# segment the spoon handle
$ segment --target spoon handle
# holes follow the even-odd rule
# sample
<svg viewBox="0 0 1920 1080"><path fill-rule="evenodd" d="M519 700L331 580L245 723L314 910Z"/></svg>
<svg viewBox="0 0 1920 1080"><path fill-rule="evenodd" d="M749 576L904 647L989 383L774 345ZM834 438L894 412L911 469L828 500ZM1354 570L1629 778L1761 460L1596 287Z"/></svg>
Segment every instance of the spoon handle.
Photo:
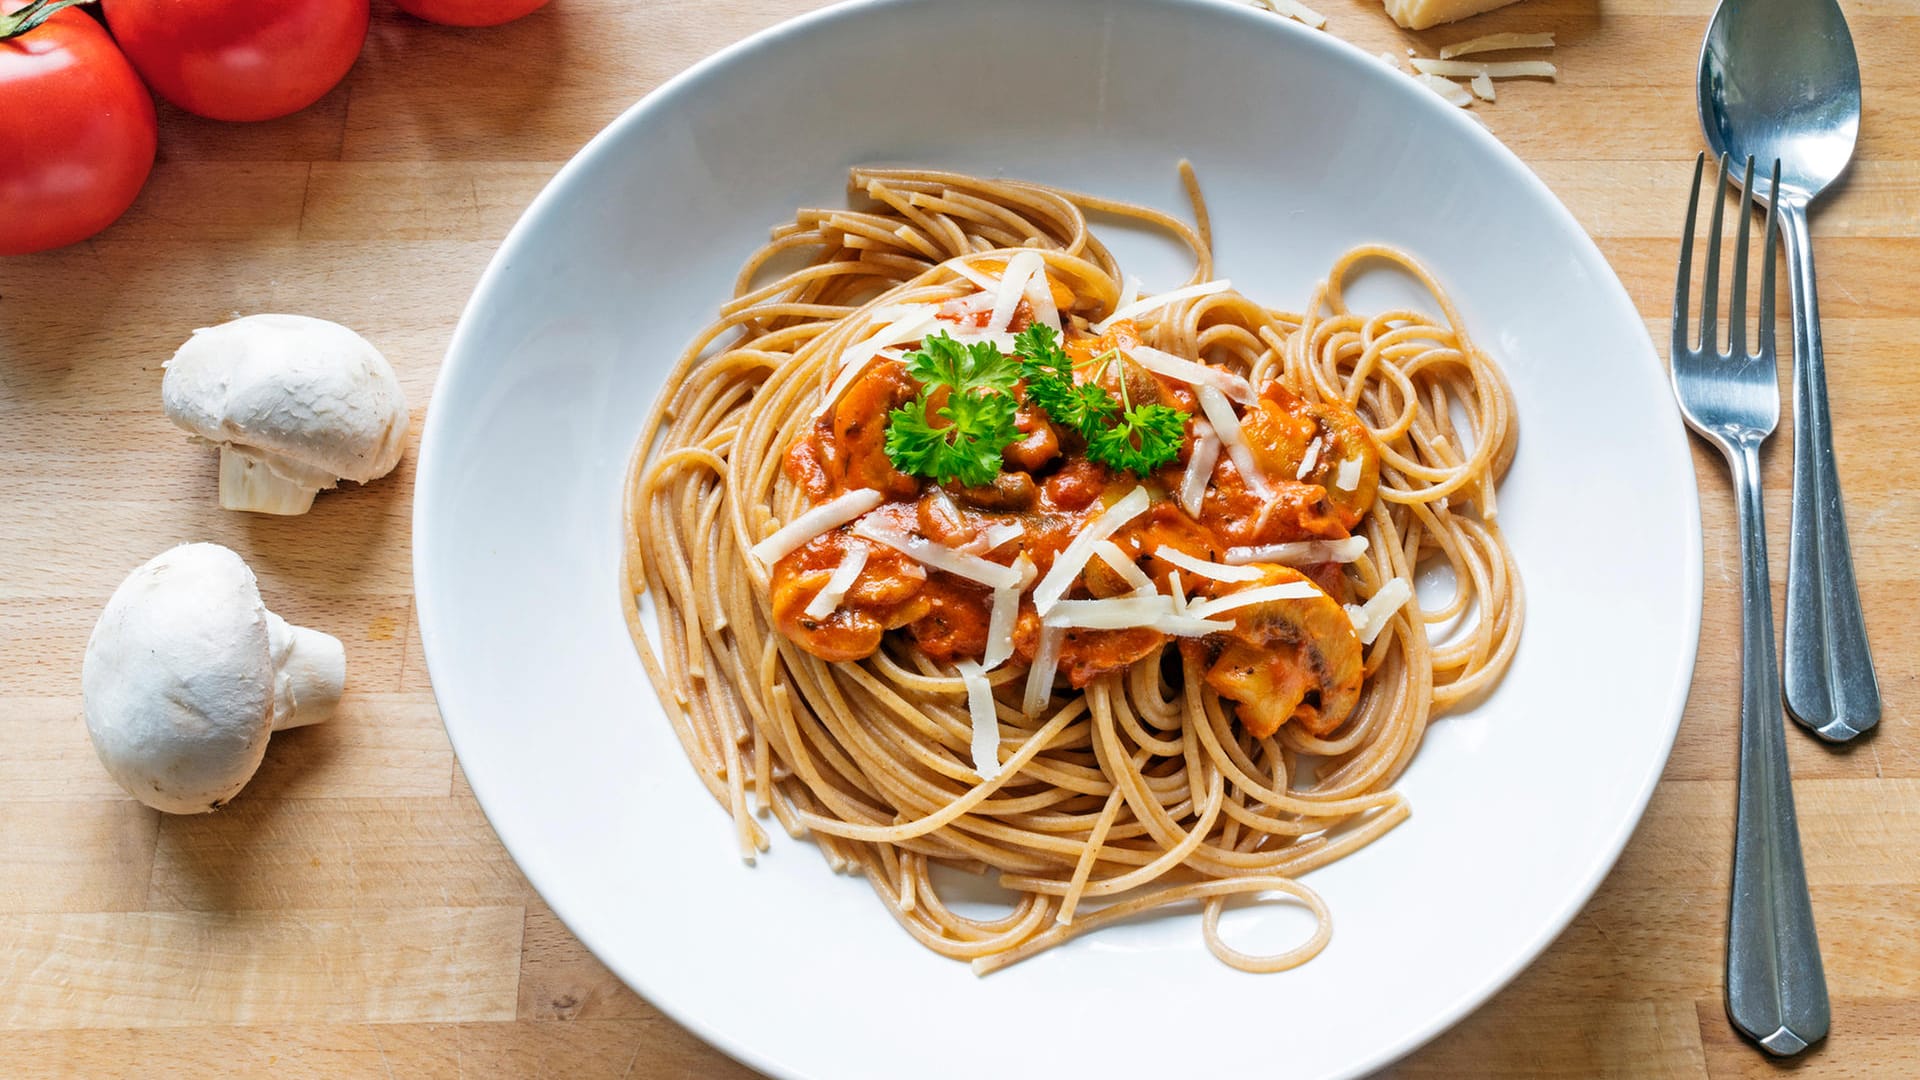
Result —
<svg viewBox="0 0 1920 1080"><path fill-rule="evenodd" d="M1733 476L1742 550L1742 627L1737 809L1726 961L1726 1009L1731 1022L1770 1053L1781 1056L1795 1055L1828 1034L1830 1007L1801 851L1788 761L1776 663L1758 454L1758 439L1726 447Z"/></svg>
<svg viewBox="0 0 1920 1080"><path fill-rule="evenodd" d="M1782 198L1779 207L1787 257L1792 301L1794 394L1794 467L1784 633L1784 686L1787 709L1796 721L1830 742L1845 742L1876 726L1882 708L1855 577L1832 441L1812 249L1805 199Z"/></svg>

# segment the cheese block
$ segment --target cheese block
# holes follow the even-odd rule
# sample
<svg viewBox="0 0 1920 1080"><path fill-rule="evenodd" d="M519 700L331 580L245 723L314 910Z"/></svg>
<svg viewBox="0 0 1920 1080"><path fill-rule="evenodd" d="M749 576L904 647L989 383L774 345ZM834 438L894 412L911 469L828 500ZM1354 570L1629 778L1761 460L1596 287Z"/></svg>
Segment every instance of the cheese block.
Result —
<svg viewBox="0 0 1920 1080"><path fill-rule="evenodd" d="M1516 2L1516 0L1384 0L1385 8L1390 17L1401 27L1413 30L1423 30L1440 24L1453 22Z"/></svg>

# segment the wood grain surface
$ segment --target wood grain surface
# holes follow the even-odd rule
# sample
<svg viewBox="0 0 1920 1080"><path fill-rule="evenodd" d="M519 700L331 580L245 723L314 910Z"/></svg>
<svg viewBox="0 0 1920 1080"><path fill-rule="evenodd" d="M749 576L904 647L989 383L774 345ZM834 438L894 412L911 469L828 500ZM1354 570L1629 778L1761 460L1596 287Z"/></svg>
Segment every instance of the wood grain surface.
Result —
<svg viewBox="0 0 1920 1080"><path fill-rule="evenodd" d="M589 956L533 893L494 837L463 780L436 713L414 626L408 550L414 451L391 478L323 496L306 518L274 519L217 510L214 455L189 445L159 412L160 366L192 328L270 309L326 316L360 329L395 362L420 424L442 351L478 272L521 210L564 160L626 105L705 54L815 4L809 0L559 0L518 24L476 32L424 26L378 0L364 56L343 85L298 116L250 127L200 121L162 104L160 162L128 216L91 242L40 256L0 260L0 1077L730 1077L750 1075L638 999ZM1795 1064L1770 1063L1731 1032L1719 999L1733 811L1738 565L1728 484L1719 461L1697 446L1707 573L1701 657L1679 742L1641 829L1594 900L1545 956L1469 1020L1388 1071L1394 1077L1920 1077L1920 737L1914 730L1920 385L1912 352L1920 330L1920 10L1913 0L1847 0L1866 85L1859 161L1844 189L1815 214L1836 442L1887 714L1877 735L1843 751L1788 733L1814 899L1834 1004L1832 1037ZM279 735L246 793L217 816L163 817L126 799L96 763L80 718L79 665L96 613L127 570L170 544L203 538L231 545L250 561L274 610L346 641L350 693L336 722ZM1403 35L1367 0L1318 0L1333 32L1377 53L1511 29L1557 31L1558 82L1512 81L1475 114L1547 180L1599 242L1662 341L1685 182L1700 141L1690 87L1709 0L1536 0L1456 27ZM1790 440L1786 425L1765 452L1775 578L1784 573Z"/></svg>

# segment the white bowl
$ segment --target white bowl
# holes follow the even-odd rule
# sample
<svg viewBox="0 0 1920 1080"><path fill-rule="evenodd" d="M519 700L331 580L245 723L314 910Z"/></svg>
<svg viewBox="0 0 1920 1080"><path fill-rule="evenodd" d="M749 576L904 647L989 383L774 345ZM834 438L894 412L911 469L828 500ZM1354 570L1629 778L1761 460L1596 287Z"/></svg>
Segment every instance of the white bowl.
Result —
<svg viewBox="0 0 1920 1080"><path fill-rule="evenodd" d="M1524 166L1474 122L1380 62L1332 38L1241 5L1167 0L883 0L836 7L761 34L687 71L619 118L560 173L517 225L477 287L446 359L425 426L415 516L416 593L427 661L448 729L479 802L529 879L585 944L652 1002L731 1054L778 1076L838 1078L1203 1075L1353 1076L1401 1056L1484 1001L1547 945L1586 901L1629 837L1664 763L1684 702L1698 632L1701 567L1694 477L1662 367L1626 294L1578 225ZM741 865L726 817L691 774L637 661L621 616L622 487L633 439L669 362L724 298L741 259L799 205L840 205L850 164L919 162L1036 179L1184 211L1174 165L1194 161L1214 214L1220 271L1257 298L1296 308L1339 251L1362 241L1388 241L1418 254L1452 287L1471 333L1505 365L1518 401L1522 442L1499 505L1528 590L1527 625L1518 658L1498 691L1474 709L1439 720L1402 783L1414 816L1374 846L1309 878L1335 914L1332 945L1304 968L1262 977L1230 971L1206 954L1193 915L1150 918L1087 938L985 979L924 950L895 926L861 880L834 877L810 845L781 838L756 869ZM1279 904L1229 915L1230 936L1275 945L1304 921ZM1187 272L1165 245L1123 237L1121 259L1162 290ZM1399 284L1373 280L1356 299L1387 302Z"/></svg>

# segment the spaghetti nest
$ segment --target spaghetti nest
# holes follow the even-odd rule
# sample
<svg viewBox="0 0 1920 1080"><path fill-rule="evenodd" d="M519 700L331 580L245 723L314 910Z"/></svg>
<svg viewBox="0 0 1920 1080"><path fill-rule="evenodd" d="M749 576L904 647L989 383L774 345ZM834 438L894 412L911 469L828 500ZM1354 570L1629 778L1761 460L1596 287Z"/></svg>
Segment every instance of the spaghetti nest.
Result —
<svg viewBox="0 0 1920 1080"><path fill-rule="evenodd" d="M802 210L741 268L733 298L681 355L647 421L630 476L627 610L644 664L698 776L733 816L745 859L767 849L766 814L793 836L811 835L835 870L863 873L897 922L929 948L988 972L1142 910L1197 901L1205 943L1223 962L1248 971L1278 971L1311 959L1330 937L1329 913L1298 876L1361 848L1406 818L1409 804L1390 787L1414 756L1430 718L1498 681L1516 649L1523 613L1522 588L1496 522L1496 485L1514 455L1516 429L1510 392L1498 368L1470 342L1448 298L1420 265L1389 247L1359 247L1339 260L1299 314L1271 309L1231 289L1200 293L1139 316L1143 344L1264 383L1277 379L1307 403L1343 403L1364 422L1378 456L1379 489L1352 532L1367 539L1364 554L1333 571L1359 600L1442 563L1456 584L1446 604L1399 606L1364 646L1363 686L1352 712L1316 735L1297 722L1257 738L1203 678L1198 650L1166 647L1076 689L1064 682L1041 688L1042 709L1030 709L1027 663L991 671L1000 768L976 771L966 682L897 630L864 660L825 662L776 629L769 572L748 549L809 509L808 495L782 471L786 449L807 433L845 353L886 307L950 303L978 293L1018 250L1039 252L1047 276L1073 298L1060 312L1069 330L1110 314L1133 292L1088 217L1112 216L1169 233L1193 251L1195 285L1213 279L1209 223L1190 171L1182 165L1197 224L1146 208L1031 184L923 170L854 170L859 209ZM1218 920L1229 898L1276 892L1306 905L1319 922L1310 940L1278 955L1249 956L1222 940ZM1440 318L1407 309L1357 315L1343 302L1342 285L1367 261L1395 264L1431 290ZM994 876L1015 898L1003 918L972 919L943 904L930 871L939 864ZM642 625L638 594L651 594L658 639Z"/></svg>

